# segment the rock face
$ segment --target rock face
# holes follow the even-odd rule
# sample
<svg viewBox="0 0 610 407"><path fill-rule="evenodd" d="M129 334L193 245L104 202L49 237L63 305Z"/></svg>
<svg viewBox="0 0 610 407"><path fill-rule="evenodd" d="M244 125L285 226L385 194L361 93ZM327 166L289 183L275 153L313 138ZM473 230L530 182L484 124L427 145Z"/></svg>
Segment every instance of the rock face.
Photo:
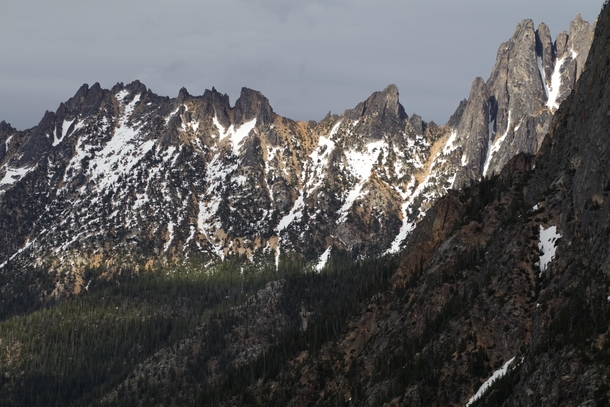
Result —
<svg viewBox="0 0 610 407"><path fill-rule="evenodd" d="M500 172L502 168L512 157L521 152L531 154L536 153L546 133L554 112L571 91L576 81L582 72L593 36L593 28L578 15L570 26L570 34L563 32L552 42L549 28L543 22L535 30L532 20L524 20L518 25L512 38L500 46L495 65L487 82L479 78L475 81L466 109L460 121L454 120L447 124L458 133L457 143L463 146L462 162L467 163L456 179L456 186L462 185L470 180Z"/></svg>

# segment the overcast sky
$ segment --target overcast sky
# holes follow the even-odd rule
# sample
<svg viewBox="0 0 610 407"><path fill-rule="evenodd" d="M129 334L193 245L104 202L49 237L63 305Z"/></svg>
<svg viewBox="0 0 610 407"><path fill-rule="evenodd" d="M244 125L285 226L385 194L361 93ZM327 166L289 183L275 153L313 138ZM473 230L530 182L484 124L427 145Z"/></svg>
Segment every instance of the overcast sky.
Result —
<svg viewBox="0 0 610 407"><path fill-rule="evenodd" d="M99 82L105 88L139 79L156 94L175 97L184 85L192 95L199 95L214 86L218 91L229 94L232 105L243 86L261 91L269 100L276 113L298 120L321 120L328 111L341 113L393 82L399 87L401 102L410 116L414 111L426 120L444 124L462 99L468 96L470 85L476 76L488 79L499 45L511 37L518 22L526 18L549 24L552 36L569 29L569 24L579 12L590 23L595 22L604 0L306 0L92 0L54 1L6 0L0 8L0 118L21 130L37 125L46 110L55 111L60 103L70 98L82 84Z"/></svg>

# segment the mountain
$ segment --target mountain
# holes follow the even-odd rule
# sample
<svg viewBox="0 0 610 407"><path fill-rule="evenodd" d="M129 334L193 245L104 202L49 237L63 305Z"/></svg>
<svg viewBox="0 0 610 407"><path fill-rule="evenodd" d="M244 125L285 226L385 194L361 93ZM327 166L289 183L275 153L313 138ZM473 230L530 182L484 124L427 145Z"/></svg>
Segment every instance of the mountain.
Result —
<svg viewBox="0 0 610 407"><path fill-rule="evenodd" d="M275 315L275 322L265 322L270 332L255 334L255 338L270 338L267 352L251 359L234 356L249 347L253 316L244 317L241 310L223 333L224 348L217 353L207 351L213 328L176 350L166 349L140 365L135 375L118 386L106 401L117 401L117 394L134 394L146 387L135 384L138 377L149 377L153 386L169 393L173 383L164 379L172 369L179 381L194 376L199 380L181 395L197 388L201 405L318 405L533 406L603 406L610 401L610 286L608 238L610 227L610 168L607 161L610 90L608 86L610 47L610 6L605 5L597 24L593 45L576 86L557 109L536 155L521 152L509 160L500 173L458 190L450 191L433 205L411 233L397 268L389 264L390 273L376 262L351 267L351 273L321 275L316 285L315 276L283 279L280 286L267 286L267 295L258 297L266 311L254 315ZM337 287L332 295L322 293L335 283L354 289L348 276L374 275L378 283L362 282L361 289L352 291L352 300ZM187 365L168 361L191 356L195 362ZM325 303L321 312L317 300Z"/></svg>
<svg viewBox="0 0 610 407"><path fill-rule="evenodd" d="M38 274L52 270L58 277L52 286L36 289L54 297L81 292L89 283L82 278L86 268L105 266L109 275L129 268L137 271L165 264L204 263L212 264L232 255L246 256L252 261L274 260L277 267L281 253L296 253L315 260L334 245L363 254L385 251L398 233L401 223L400 203L409 196L409 185L427 161L430 147L445 131L414 116L410 120L399 103L397 88L392 85L340 116L329 116L319 123L296 122L276 115L262 93L245 88L232 108L227 97L213 89L196 98L183 89L176 100L157 96L137 81L125 86L120 84L106 91L97 84L83 87L54 113L48 112L37 127L21 133L4 124L1 141L4 148L0 203L2 224L1 267L23 268Z"/></svg>
<svg viewBox="0 0 610 407"><path fill-rule="evenodd" d="M610 90L608 85L610 46L610 6L605 6L597 24L593 44L579 81L557 110L536 156L520 152L507 163L500 174L442 197L415 228L403 252L400 266L383 289L359 306L346 321L340 334L324 343L317 351L305 351L288 360L277 376L249 386L257 401L291 405L373 405L598 406L609 404L610 299L609 254L607 246L610 223L610 168L607 161ZM236 392L224 405L238 405L244 398Z"/></svg>
<svg viewBox="0 0 610 407"><path fill-rule="evenodd" d="M512 157L521 152L535 154L548 130L551 118L560 103L571 91L575 82L581 74L590 47L593 34L593 28L578 15L570 26L570 35L562 31L552 43L549 29L543 22L535 30L533 20L524 20L518 25L512 38L500 46L495 65L487 82L478 77L473 83L469 99L464 101L449 123L456 136L456 144L462 147L461 155L462 167L458 172L457 185L467 184L470 180L500 172L503 167Z"/></svg>
<svg viewBox="0 0 610 407"><path fill-rule="evenodd" d="M608 173L604 159L609 98L606 86L610 8L605 6L595 29L578 17L553 43L547 26L522 21L509 41L501 46L490 79L475 79L470 96L443 127L406 114L393 84L341 115L329 115L320 122L297 122L276 115L262 93L244 88L235 104L214 89L194 97L183 88L176 99L157 96L138 81L109 89L85 85L55 112L47 112L38 126L22 132L0 122L0 288L0 398L8 405L466 405L602 405L607 399L610 280L607 275Z"/></svg>
<svg viewBox="0 0 610 407"><path fill-rule="evenodd" d="M448 191L500 170L515 153L536 153L558 103L571 91L589 49L593 28L578 16L570 26L570 35L562 32L552 44L548 28L542 23L535 32L531 20L521 22L510 40L501 46L489 81L475 80L469 99L463 102L445 127L426 122L416 115L408 117L399 101L398 89L392 84L341 115L329 115L320 122L297 122L276 115L262 93L245 88L233 107L226 96L213 89L194 97L183 88L176 99L157 96L138 81L104 90L98 84L82 86L73 98L60 105L56 112L47 112L37 127L19 132L3 121L0 125L0 225L0 268L22 270L39 283L30 285L31 298L60 298L82 292L91 281L84 277L86 269L104 267L107 278L124 270L140 270L168 264L215 264L229 256L245 256L258 263L274 260L277 268L281 256L303 256L321 268L333 250L347 250L360 257L401 251L411 230L434 201ZM3 294L19 292L11 281L2 287Z"/></svg>

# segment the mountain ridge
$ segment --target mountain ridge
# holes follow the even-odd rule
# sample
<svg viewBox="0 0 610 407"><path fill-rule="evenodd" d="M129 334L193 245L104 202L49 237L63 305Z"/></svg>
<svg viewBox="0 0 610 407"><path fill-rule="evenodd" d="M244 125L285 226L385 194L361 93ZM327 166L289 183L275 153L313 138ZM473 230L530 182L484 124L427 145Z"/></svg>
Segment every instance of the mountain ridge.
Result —
<svg viewBox="0 0 610 407"><path fill-rule="evenodd" d="M124 268L150 268L154 264L185 263L193 255L206 263L220 261L229 255L246 256L252 261L278 261L282 255L301 255L321 268L333 250L347 250L359 256L399 252L414 226L440 195L499 170L509 158L520 152L534 153L554 111L541 76L558 67L556 101L568 93L579 70L579 57L587 53L592 26L578 18L571 25L570 35L561 34L553 45L543 23L536 32L531 19L519 24L512 39L501 46L489 82L476 78L470 95L445 126L427 123L415 114L409 118L399 100L398 87L390 85L341 115L331 115L319 122L296 122L275 114L266 96L245 87L232 107L228 96L213 89L194 97L183 87L175 99L156 95L139 81L105 90L98 83L83 86L54 112L47 112L35 128L19 132L5 123L0 128L0 196L5 234L0 252L0 267L10 263L38 272L50 268L67 276L50 291L63 295L80 292L87 283L80 276L86 268L103 264L117 272Z"/></svg>

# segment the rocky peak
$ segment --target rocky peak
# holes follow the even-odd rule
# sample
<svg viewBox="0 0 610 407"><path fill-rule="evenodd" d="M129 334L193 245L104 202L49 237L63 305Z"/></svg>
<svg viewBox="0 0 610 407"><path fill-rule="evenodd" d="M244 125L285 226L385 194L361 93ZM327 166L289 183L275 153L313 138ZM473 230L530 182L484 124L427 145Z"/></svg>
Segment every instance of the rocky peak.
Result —
<svg viewBox="0 0 610 407"><path fill-rule="evenodd" d="M391 84L382 91L375 92L364 101L360 103L354 108L345 111L343 117L347 120L354 122L358 122L357 126L358 132L368 139L378 140L385 135L398 132L403 129L408 118L404 108L399 101L399 93L396 85Z"/></svg>
<svg viewBox="0 0 610 407"><path fill-rule="evenodd" d="M86 117L95 113L98 109L104 97L104 92L99 83L95 82L90 88L88 88L83 98L79 100L78 106L72 106L73 111L71 113L75 116L78 114L82 116ZM78 112L74 111L78 109Z"/></svg>
<svg viewBox="0 0 610 407"><path fill-rule="evenodd" d="M204 92L202 99L206 102L214 106L218 106L218 107L230 109L230 102L228 94L223 94L219 92L213 86L211 90L207 89Z"/></svg>
<svg viewBox="0 0 610 407"><path fill-rule="evenodd" d="M472 179L476 179L478 174L482 174L489 151L488 147L489 143L490 132L494 132L489 127L488 122L490 114L490 101L489 92L484 80L479 77L474 80L471 89L469 98L463 110L462 119L454 131L459 135L456 144L461 145L462 151L462 165L464 165L464 170L457 176L454 186L458 187L468 182Z"/></svg>
<svg viewBox="0 0 610 407"><path fill-rule="evenodd" d="M130 94L143 94L147 92L147 87L142 83L138 80L136 79L123 88L128 91L129 91ZM186 92L186 89L182 87L181 91L183 88Z"/></svg>
<svg viewBox="0 0 610 407"><path fill-rule="evenodd" d="M519 23L511 39L500 46L494 67L486 84L486 91L473 91L466 105L461 104L447 125L457 132L457 138L463 145L462 168L458 170L457 185L498 172L515 155L522 152L530 154L536 153L548 128L554 112L572 90L577 79L580 75L592 40L593 28L578 15L570 27L570 34L562 33L552 42L549 27L542 22L535 31L533 21L528 19ZM472 90L482 89L482 80L476 80ZM481 117L483 111L487 111L487 118ZM481 137L486 131L487 137Z"/></svg>
<svg viewBox="0 0 610 407"><path fill-rule="evenodd" d="M425 131L427 127L427 124L423 121L422 117L416 114L413 114L408 120L411 126L416 132L418 134L424 134Z"/></svg>
<svg viewBox="0 0 610 407"><path fill-rule="evenodd" d="M464 111L468 103L468 99L462 99L459 104L457 108L450 118L446 125L449 127L454 128L458 126L459 126L461 120L464 113Z"/></svg>
<svg viewBox="0 0 610 407"><path fill-rule="evenodd" d="M554 61L556 57L555 54L555 47L552 41L550 29L546 24L540 23L536 33L536 55L540 60L541 74L543 77L544 81L550 83L552 79Z"/></svg>
<svg viewBox="0 0 610 407"><path fill-rule="evenodd" d="M240 96L236 101L234 109L234 122L237 127L255 118L257 119L257 126L270 125L273 121L275 115L269 103L269 101L261 92L244 87L241 90Z"/></svg>
<svg viewBox="0 0 610 407"><path fill-rule="evenodd" d="M344 116L351 120L358 120L366 116L377 117L399 121L405 120L408 117L399 101L399 93L396 85L390 84L382 91L375 92L365 101L360 103L353 109L345 111Z"/></svg>
<svg viewBox="0 0 610 407"><path fill-rule="evenodd" d="M581 15L577 14L576 18L570 23L570 32L567 44L567 51L572 52L572 56L576 53L575 62L575 72L573 78L574 84L580 76L584 68L593 38L595 27L583 20ZM566 52L564 50L564 58Z"/></svg>
<svg viewBox="0 0 610 407"><path fill-rule="evenodd" d="M214 116L224 128L229 128L232 123L231 120L231 109L229 95L218 92L213 86L211 90L207 89L205 90L203 95L199 98L202 102L203 109L201 109L195 112L193 118L196 120L206 120Z"/></svg>
<svg viewBox="0 0 610 407"><path fill-rule="evenodd" d="M568 31L561 31L557 36L555 42L555 48L556 56L563 57L568 47L568 42L569 36L567 32Z"/></svg>
<svg viewBox="0 0 610 407"><path fill-rule="evenodd" d="M0 135L8 134L16 132L17 130L10 125L10 124L3 120L1 121L0 122Z"/></svg>
<svg viewBox="0 0 610 407"><path fill-rule="evenodd" d="M184 103L185 100L190 97L190 95L185 87L182 87L179 91L178 98L177 96L176 103L180 104L183 103Z"/></svg>
<svg viewBox="0 0 610 407"><path fill-rule="evenodd" d="M496 119L496 130L499 135L504 134L508 128L523 116L520 111L533 112L545 99L545 94L536 58L537 37L532 20L524 20L518 25L512 38L500 47L494 68L488 82L490 93L496 100L499 107ZM515 113L510 119L508 113Z"/></svg>

